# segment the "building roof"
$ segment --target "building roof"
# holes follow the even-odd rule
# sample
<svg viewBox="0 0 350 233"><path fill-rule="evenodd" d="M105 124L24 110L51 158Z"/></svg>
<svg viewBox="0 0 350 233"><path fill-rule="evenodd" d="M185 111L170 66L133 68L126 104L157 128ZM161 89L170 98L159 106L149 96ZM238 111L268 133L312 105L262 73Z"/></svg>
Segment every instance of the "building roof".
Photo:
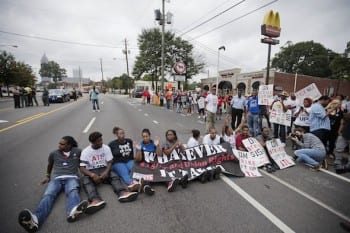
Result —
<svg viewBox="0 0 350 233"><path fill-rule="evenodd" d="M45 53L44 53L41 59L41 64L45 64L49 62L49 61Z"/></svg>

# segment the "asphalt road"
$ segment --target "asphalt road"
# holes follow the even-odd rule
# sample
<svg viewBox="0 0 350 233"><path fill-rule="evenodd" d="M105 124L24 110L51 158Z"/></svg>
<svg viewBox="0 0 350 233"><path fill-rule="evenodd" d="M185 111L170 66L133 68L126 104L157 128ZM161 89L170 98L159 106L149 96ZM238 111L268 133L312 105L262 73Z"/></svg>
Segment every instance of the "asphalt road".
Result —
<svg viewBox="0 0 350 233"><path fill-rule="evenodd" d="M59 196L49 217L39 232L72 232L76 233L103 232L149 233L208 232L344 232L339 225L340 221L350 220L350 178L348 174L337 176L331 171L314 172L302 164L271 174L263 173L263 178L237 178L222 176L221 180L203 184L191 182L187 189L178 188L175 193L168 193L165 186L156 186L156 193L152 198L141 194L134 203L119 203L111 188L107 184L99 188L102 197L107 203L106 208L92 216L85 216L75 223L67 223L65 213L65 198L63 194ZM100 131L106 144L113 139L112 129L115 125L125 129L127 136L138 142L141 138L141 130L149 127L153 136L157 135L164 139L166 129L175 129L183 143L190 137L192 128L198 128L204 134L204 124L194 116L186 116L151 105L141 105L139 99L131 99L115 95L102 95L100 100L101 112L93 112L87 97L81 98L76 102L19 109L14 109L12 100L0 99L0 175L1 179L0 214L0 233L25 232L17 223L18 213L24 208L35 209L46 187L37 184L45 176L48 154L58 146L59 139L66 135L74 136L82 149L88 145L88 135L94 130ZM95 118L91 127L87 129L87 125ZM87 197L81 192L82 199Z"/></svg>

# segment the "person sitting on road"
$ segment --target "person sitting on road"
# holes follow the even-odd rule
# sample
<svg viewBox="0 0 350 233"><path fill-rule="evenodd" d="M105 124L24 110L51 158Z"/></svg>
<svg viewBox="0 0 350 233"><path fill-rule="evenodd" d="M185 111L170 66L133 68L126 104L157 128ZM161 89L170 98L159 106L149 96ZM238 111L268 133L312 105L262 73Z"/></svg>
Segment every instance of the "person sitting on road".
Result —
<svg viewBox="0 0 350 233"><path fill-rule="evenodd" d="M136 200L138 193L136 192L128 192L126 188L123 185L119 177L115 172L111 171L113 157L112 153L110 149L107 145L103 144L102 134L99 132L94 132L89 135L89 140L91 144L83 150L81 155L80 170L83 175L82 179L83 187L88 197L90 203L87 208L85 212L88 214L92 214L102 209L106 204L106 202L102 200L97 190L96 186L102 183L107 183L111 184L114 191L118 196L118 200L121 202L128 202Z"/></svg>
<svg viewBox="0 0 350 233"><path fill-rule="evenodd" d="M217 133L217 131L215 127L210 127L209 129L209 133L203 137L203 144L208 145L218 145L224 142L224 141Z"/></svg>
<svg viewBox="0 0 350 233"><path fill-rule="evenodd" d="M69 136L64 136L59 142L58 149L51 152L49 156L46 177L39 183L42 185L48 183L44 194L37 208L33 214L28 208L21 211L18 217L19 224L28 232L36 232L46 219L51 211L53 204L59 193L64 189L67 197L66 201L67 221L72 222L76 221L80 215L84 212L87 207L88 203L86 200L81 201L79 194L79 180L78 176L79 168L79 158L81 154L81 150L78 147L77 143L73 137Z"/></svg>
<svg viewBox="0 0 350 233"><path fill-rule="evenodd" d="M323 162L326 155L326 150L322 142L318 137L311 133L305 133L303 128L296 128L295 130L295 134L293 134L289 136L291 140L293 140L296 144L302 148L295 151L294 153L296 157L296 161L299 162L304 162L308 165L309 165L315 170L319 170L321 166L322 160Z"/></svg>
<svg viewBox="0 0 350 233"><path fill-rule="evenodd" d="M133 142L130 138L125 138L125 131L118 127L113 127L113 134L116 134L117 139L112 141L107 145L110 147L114 159L113 160L112 170L120 176L124 182L128 187L129 191L139 191L140 187L140 184L132 180L130 175L134 164L134 153Z"/></svg>
<svg viewBox="0 0 350 233"><path fill-rule="evenodd" d="M265 127L263 127L261 131L261 135L260 133L256 138L262 146L263 146L267 156L268 156L270 163L265 165L265 168L268 173L274 172L279 169L278 165L273 160L268 152L266 145L266 141L272 140L272 137L270 136L270 132L269 128Z"/></svg>
<svg viewBox="0 0 350 233"><path fill-rule="evenodd" d="M243 144L243 140L250 137L249 132L249 127L247 125L243 125L245 126L242 126L242 130L241 134L237 135L236 140L236 146L237 150L243 151L247 151Z"/></svg>
<svg viewBox="0 0 350 233"><path fill-rule="evenodd" d="M144 153L146 152L151 153L155 153L157 156L162 154L162 151L159 144L160 142L159 137L156 137L154 141L151 138L151 133L149 129L143 129L142 132L142 140L139 144L135 145L136 151L135 149L136 154L135 158L135 162L146 162L145 160ZM156 192L155 191L151 186L150 182L146 181L140 183L142 183L142 191L146 194L150 196L154 194Z"/></svg>
<svg viewBox="0 0 350 233"><path fill-rule="evenodd" d="M192 137L190 137L186 145L187 148L198 146L199 144L200 131L196 129L193 129L192 132Z"/></svg>
<svg viewBox="0 0 350 233"><path fill-rule="evenodd" d="M177 135L175 130L170 129L168 130L167 130L165 134L166 140L163 144L162 147L162 151L164 155L169 156L170 156L172 152L176 149L181 151L185 151L185 148L183 144L178 140ZM178 184L181 184L182 187L186 189L188 181L188 177L187 175L182 178L183 179L175 178L171 181L167 183L167 188L168 192L173 192L175 191Z"/></svg>
<svg viewBox="0 0 350 233"><path fill-rule="evenodd" d="M234 130L232 129L229 118L231 117L228 114L224 121L224 123L222 127L222 137L224 141L229 143L230 144L232 149L236 149L236 133L237 133L241 130L243 125L244 125L244 120L242 121L241 122L238 127Z"/></svg>

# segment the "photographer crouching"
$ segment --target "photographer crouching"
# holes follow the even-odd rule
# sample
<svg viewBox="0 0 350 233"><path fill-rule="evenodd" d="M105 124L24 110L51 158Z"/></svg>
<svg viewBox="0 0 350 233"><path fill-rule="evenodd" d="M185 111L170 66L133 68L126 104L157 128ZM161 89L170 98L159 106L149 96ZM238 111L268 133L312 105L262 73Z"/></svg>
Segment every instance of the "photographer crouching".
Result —
<svg viewBox="0 0 350 233"><path fill-rule="evenodd" d="M319 138L313 134L311 133L305 133L304 129L299 127L294 130L295 133L290 134L288 137L290 139L294 142L299 146L302 148L297 150L294 153L296 157L296 161L299 162L303 162L310 166L311 166L311 168L315 170L319 170L324 159L326 155L326 150L323 144Z"/></svg>

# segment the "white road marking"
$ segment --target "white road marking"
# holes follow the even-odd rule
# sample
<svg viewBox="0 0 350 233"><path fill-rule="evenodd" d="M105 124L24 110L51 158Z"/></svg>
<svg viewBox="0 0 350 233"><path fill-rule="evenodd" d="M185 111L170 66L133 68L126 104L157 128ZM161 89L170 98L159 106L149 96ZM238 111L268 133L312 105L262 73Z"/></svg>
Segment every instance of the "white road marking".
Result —
<svg viewBox="0 0 350 233"><path fill-rule="evenodd" d="M138 109L138 111L142 111L142 109Z"/></svg>
<svg viewBox="0 0 350 233"><path fill-rule="evenodd" d="M261 169L259 169L260 171L261 172L266 175L285 186L301 195L318 205L324 208L341 218L349 222L350 222L350 218L341 213L329 206L323 203L319 200L302 191L288 183L275 176L268 173Z"/></svg>
<svg viewBox="0 0 350 233"><path fill-rule="evenodd" d="M144 113L144 116L148 116L148 114L146 113Z"/></svg>
<svg viewBox="0 0 350 233"><path fill-rule="evenodd" d="M247 193L230 179L229 178L225 176L221 176L221 179L246 200L247 201L262 214L268 219L283 232L291 232L289 233L295 232L277 217L273 214L267 209L263 206L251 196Z"/></svg>
<svg viewBox="0 0 350 233"><path fill-rule="evenodd" d="M320 170L323 172L333 176L342 180L346 182L349 182L350 184L350 179L347 178L337 174L321 168Z"/></svg>
<svg viewBox="0 0 350 233"><path fill-rule="evenodd" d="M96 118L97 117L93 117L89 123L84 130L83 133L87 133L91 127L94 122Z"/></svg>
<svg viewBox="0 0 350 233"><path fill-rule="evenodd" d="M4 120L0 120L0 123L7 123L9 121Z"/></svg>
<svg viewBox="0 0 350 233"><path fill-rule="evenodd" d="M160 123L155 120L153 120L153 123L158 124Z"/></svg>

